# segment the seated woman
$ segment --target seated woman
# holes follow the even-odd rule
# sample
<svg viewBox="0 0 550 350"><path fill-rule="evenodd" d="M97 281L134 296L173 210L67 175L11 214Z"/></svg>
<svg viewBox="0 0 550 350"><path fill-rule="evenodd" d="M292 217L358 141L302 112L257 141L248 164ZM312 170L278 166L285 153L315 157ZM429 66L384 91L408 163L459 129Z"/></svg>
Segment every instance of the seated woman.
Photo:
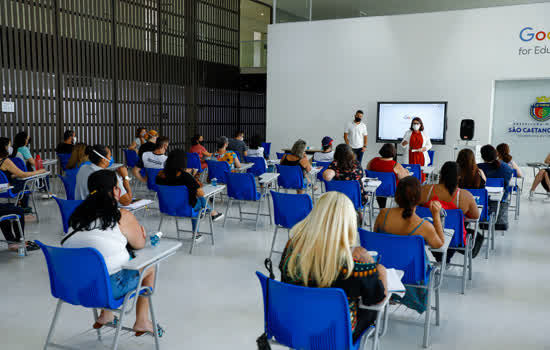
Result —
<svg viewBox="0 0 550 350"><path fill-rule="evenodd" d="M465 148L460 151L457 157L457 164L459 168L459 180L458 187L466 189L478 189L485 188L486 181L486 177L483 171L480 169L478 167L475 160L475 155L471 149Z"/></svg>
<svg viewBox="0 0 550 350"><path fill-rule="evenodd" d="M364 304L371 305L381 302L387 293L386 276L385 266L376 263L366 250L362 247L356 247L358 233L354 206L346 195L338 192L328 192L319 199L311 212L307 217L292 228L289 240L283 253L279 267L281 272L281 278L282 282L309 287L324 288L342 288L348 297L351 323L354 341L358 339L364 330L374 323L376 314L371 311L359 308L360 297Z"/></svg>
<svg viewBox="0 0 550 350"><path fill-rule="evenodd" d="M206 202L202 188L202 184L198 181L195 178L191 173L192 170L187 168L187 153L180 149L177 149L170 152L165 163L164 169L159 172L156 179L156 185L177 186L186 186L188 190L189 200L189 204L197 211L206 207L210 208ZM217 221L223 218L225 215L214 210L213 210L209 212L213 221ZM193 230L195 229L198 220L192 220ZM200 234L196 234L196 241L202 238Z"/></svg>
<svg viewBox="0 0 550 350"><path fill-rule="evenodd" d="M9 158L9 148L10 140L6 138L2 137L0 140L0 170L5 174L10 185L13 186L12 192L19 193L23 189L24 185L24 181L18 180L18 178L24 178L44 173L47 170L43 169L35 171L29 171L25 172L19 169ZM25 212L29 212L28 203L29 195L24 195L21 201L18 205L23 208Z"/></svg>
<svg viewBox="0 0 550 350"><path fill-rule="evenodd" d="M355 154L350 146L344 143L337 146L334 155L334 159L328 167L323 173L323 179L326 181L338 180L343 181L355 180L359 181L361 192L362 204L366 203L368 198L361 181L364 176L364 172L356 158Z"/></svg>
<svg viewBox="0 0 550 350"><path fill-rule="evenodd" d="M128 292L137 288L139 281L139 272L121 269L123 265L130 260L127 244L133 249L141 249L145 247L146 241L146 234L144 229L133 214L124 209L119 209L117 202L120 196L120 189L117 185L117 179L114 172L106 170L100 170L90 175L87 182L90 195L75 210L69 220L69 226L74 230L61 241L62 246L68 248L95 248L102 254L110 277L112 292L115 299L123 298ZM133 328L137 336L153 331L153 326L148 317L149 307L147 298L139 297L136 308L136 320ZM113 322L114 318L112 311L104 310L92 328L98 329L107 324ZM154 287L155 278L153 268L145 273L142 284L144 286Z"/></svg>
<svg viewBox="0 0 550 350"><path fill-rule="evenodd" d="M35 161L31 154L28 146L31 140L31 139L27 132L22 131L15 135L14 142L13 151L11 155L12 158L17 157L21 159L26 163L27 169L35 169Z"/></svg>
<svg viewBox="0 0 550 350"><path fill-rule="evenodd" d="M415 177L409 176L402 179L397 186L395 200L399 207L397 208L381 209L374 226L374 231L379 232L405 236L416 235L422 236L428 245L433 248L440 248L444 243L444 233L440 217L441 205L436 201L430 202L430 208L433 218L433 224L425 219L420 218L415 211L421 199L421 192L420 181ZM396 300L419 313L423 313L426 309L427 305L427 294L425 289L406 287L406 293L404 297L394 296L391 298ZM426 267L429 268L429 262L426 256Z"/></svg>
<svg viewBox="0 0 550 350"><path fill-rule="evenodd" d="M190 149L189 150L190 153L196 153L198 154L201 161L201 168L203 169L207 168L207 165L205 157L211 157L213 153L209 153L203 145L204 139L202 135L196 134L198 135L193 136L192 141L192 145Z"/></svg>
<svg viewBox="0 0 550 350"><path fill-rule="evenodd" d="M255 133L250 140L249 147L247 154L248 157L260 157L265 158L264 153L264 149L262 146L263 139L260 135L256 134Z"/></svg>
<svg viewBox="0 0 550 350"><path fill-rule="evenodd" d="M74 145L74 147L71 156L68 161L66 167L67 171L65 172L68 174L74 174L75 177L79 168L84 164L89 164L90 162L87 153L91 152L87 149L87 145L83 143L78 143Z"/></svg>
<svg viewBox="0 0 550 350"><path fill-rule="evenodd" d="M228 137L222 136L217 139L217 151L213 156L219 161L224 161L228 163L231 169L240 168L241 164L239 159L236 153L232 151L227 151L227 147L229 143Z"/></svg>
<svg viewBox="0 0 550 350"><path fill-rule="evenodd" d="M531 187L529 195L529 200L532 201L536 198L534 196L537 185L541 184L548 194L544 201L546 202L550 202L550 167L545 169L541 169L536 176ZM550 155L549 153L543 163L550 165Z"/></svg>
<svg viewBox="0 0 550 350"><path fill-rule="evenodd" d="M498 160L500 160L509 165L512 169L516 171L517 177L519 178L523 177L523 174L521 169L515 162L510 154L510 149L509 145L505 143L500 143L496 148Z"/></svg>
<svg viewBox="0 0 550 350"><path fill-rule="evenodd" d="M111 151L108 147L101 145L95 145L87 149L87 153L90 163L81 166L77 173L75 191L75 200L83 200L87 198L89 193L88 188L88 179L91 174L97 171L108 168L114 162ZM128 170L125 166L121 166L116 171L116 175L118 182L118 186L120 190L120 195L118 200L121 205L125 206L131 203L133 198L131 188L129 182Z"/></svg>
<svg viewBox="0 0 550 350"><path fill-rule="evenodd" d="M409 175L407 170L401 164L394 160L396 156L396 149L394 145L388 143L383 145L379 151L380 157L376 157L371 160L367 165L367 170L371 171L380 172L393 172L396 176L396 186L399 180ZM376 197L380 209L381 208L385 208L387 198L383 197Z"/></svg>
<svg viewBox="0 0 550 350"><path fill-rule="evenodd" d="M140 127L138 127L135 134L135 138L127 149L135 151L137 154L139 150L139 149L142 145L146 143L146 140L147 132L146 128Z"/></svg>
<svg viewBox="0 0 550 350"><path fill-rule="evenodd" d="M502 200L503 202L507 200L509 188L508 187L510 180L513 175L513 170L509 165L502 161L498 160L497 155L497 151L492 145L486 145L481 148L481 155L484 162L477 165L485 174L489 178L504 178L504 195Z"/></svg>
<svg viewBox="0 0 550 350"><path fill-rule="evenodd" d="M309 183L309 178L308 180L307 174L311 171L312 167L307 157L306 150L306 141L299 139L294 144L292 148L290 153L284 154L280 161L280 165L293 166L300 166L304 177L304 183ZM298 194L304 193L304 190L297 190Z"/></svg>

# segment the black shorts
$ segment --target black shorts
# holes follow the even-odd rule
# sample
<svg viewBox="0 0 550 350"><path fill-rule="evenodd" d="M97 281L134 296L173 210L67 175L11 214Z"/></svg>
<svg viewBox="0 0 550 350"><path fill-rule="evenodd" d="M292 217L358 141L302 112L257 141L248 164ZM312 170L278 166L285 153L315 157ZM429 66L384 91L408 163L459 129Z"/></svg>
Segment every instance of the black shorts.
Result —
<svg viewBox="0 0 550 350"><path fill-rule="evenodd" d="M547 183L545 178L543 177L542 181L542 185L544 189L548 192L550 192L550 189ZM546 172L549 177L550 177L550 169L545 169Z"/></svg>

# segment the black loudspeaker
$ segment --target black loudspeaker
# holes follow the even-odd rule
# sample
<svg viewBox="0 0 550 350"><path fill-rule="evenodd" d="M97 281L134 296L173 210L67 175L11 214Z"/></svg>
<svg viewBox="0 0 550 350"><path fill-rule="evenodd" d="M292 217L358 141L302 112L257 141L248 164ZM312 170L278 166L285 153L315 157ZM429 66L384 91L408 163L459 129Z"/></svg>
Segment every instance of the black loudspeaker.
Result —
<svg viewBox="0 0 550 350"><path fill-rule="evenodd" d="M460 132L460 136L461 140L472 140L474 136L475 123L474 120L470 119L464 119L461 121Z"/></svg>

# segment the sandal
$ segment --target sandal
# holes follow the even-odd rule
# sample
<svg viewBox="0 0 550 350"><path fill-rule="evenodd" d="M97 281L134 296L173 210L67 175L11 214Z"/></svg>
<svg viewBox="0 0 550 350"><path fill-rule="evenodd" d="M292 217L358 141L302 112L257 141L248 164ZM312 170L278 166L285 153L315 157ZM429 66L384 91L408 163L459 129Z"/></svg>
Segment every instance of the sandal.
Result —
<svg viewBox="0 0 550 350"><path fill-rule="evenodd" d="M27 241L26 243L26 247L27 251L33 251L40 250L40 248L35 242L31 241Z"/></svg>
<svg viewBox="0 0 550 350"><path fill-rule="evenodd" d="M164 330L158 323L157 325L157 330L159 339L160 338L164 335L165 331ZM152 336L152 333L147 331L136 331L135 334L136 337L140 337L144 335L145 334L151 334Z"/></svg>
<svg viewBox="0 0 550 350"><path fill-rule="evenodd" d="M93 325L93 329L99 329L106 325L111 325L116 326L118 322L118 318L119 317L115 316L112 322L106 323L107 324L102 324L96 321Z"/></svg>

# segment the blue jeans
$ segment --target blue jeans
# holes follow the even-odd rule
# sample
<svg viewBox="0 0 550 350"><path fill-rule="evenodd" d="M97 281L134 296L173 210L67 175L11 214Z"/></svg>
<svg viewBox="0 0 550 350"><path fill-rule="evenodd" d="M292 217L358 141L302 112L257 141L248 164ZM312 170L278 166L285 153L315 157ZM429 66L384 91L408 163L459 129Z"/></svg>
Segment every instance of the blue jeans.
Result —
<svg viewBox="0 0 550 350"><path fill-rule="evenodd" d="M132 270L122 270L110 276L110 279L113 297L115 300L124 297L128 292L137 288L139 281L139 272Z"/></svg>
<svg viewBox="0 0 550 350"><path fill-rule="evenodd" d="M206 208L207 208L209 212L211 209L206 200L204 197L197 197L197 202L194 208L192 208L196 211L200 211L201 209ZM192 230L195 231L198 222L198 218L194 219L192 219Z"/></svg>

